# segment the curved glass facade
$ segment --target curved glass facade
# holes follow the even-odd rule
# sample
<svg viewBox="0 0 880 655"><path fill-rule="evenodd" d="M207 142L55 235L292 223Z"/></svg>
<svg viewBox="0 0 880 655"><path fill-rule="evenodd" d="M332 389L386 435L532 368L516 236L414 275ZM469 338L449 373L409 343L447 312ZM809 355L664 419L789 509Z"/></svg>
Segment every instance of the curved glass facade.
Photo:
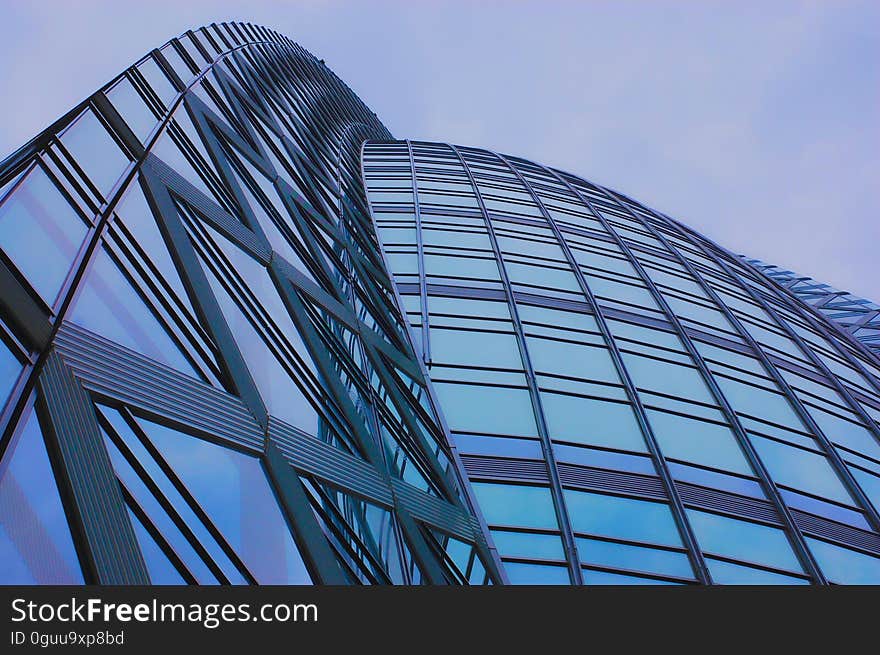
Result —
<svg viewBox="0 0 880 655"><path fill-rule="evenodd" d="M502 581L459 475L377 248L362 187L359 159L362 140L391 138L384 126L324 64L282 35L251 25L223 24L188 32L141 59L0 165L0 583L233 583L490 583Z"/></svg>
<svg viewBox="0 0 880 655"><path fill-rule="evenodd" d="M644 584L880 583L880 361L864 344L746 262L674 221L616 192L519 158L445 144L397 141L367 107L316 57L276 32L244 24L221 24L186 33L144 57L0 164L0 583Z"/></svg>
<svg viewBox="0 0 880 655"><path fill-rule="evenodd" d="M744 584L880 583L880 366L873 354L740 259L673 220L609 189L523 159L443 143L369 141L364 147L363 168L372 211L388 265L453 439L511 583L613 584L692 583Z"/></svg>

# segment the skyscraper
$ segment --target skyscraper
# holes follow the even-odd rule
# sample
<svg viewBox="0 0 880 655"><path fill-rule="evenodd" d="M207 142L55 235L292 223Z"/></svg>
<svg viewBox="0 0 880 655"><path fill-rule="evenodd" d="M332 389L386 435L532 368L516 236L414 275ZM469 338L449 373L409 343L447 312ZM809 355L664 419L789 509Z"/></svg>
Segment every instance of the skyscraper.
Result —
<svg viewBox="0 0 880 655"><path fill-rule="evenodd" d="M0 582L225 583L719 583L880 583L880 362L870 350L748 264L673 220L609 189L519 158L448 144L398 141L327 67L286 38L262 28L228 23L188 33L155 50L0 164L0 315L4 345L0 351Z"/></svg>
<svg viewBox="0 0 880 655"><path fill-rule="evenodd" d="M187 33L143 58L0 165L0 269L2 449L0 488L0 581L7 583L478 583L502 581L454 462L377 249L361 184L359 153L364 138L389 139L388 131L325 65L282 36L256 26L225 24Z"/></svg>

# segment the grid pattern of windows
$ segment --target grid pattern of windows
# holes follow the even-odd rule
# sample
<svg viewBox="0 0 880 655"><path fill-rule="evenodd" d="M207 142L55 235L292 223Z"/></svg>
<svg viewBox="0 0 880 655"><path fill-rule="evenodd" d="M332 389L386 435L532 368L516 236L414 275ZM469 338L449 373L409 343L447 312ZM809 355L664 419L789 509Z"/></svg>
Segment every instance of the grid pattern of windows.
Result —
<svg viewBox="0 0 880 655"><path fill-rule="evenodd" d="M876 357L743 261L680 224L620 194L559 171L489 151L437 143L371 140L365 143L362 166L373 218L404 311L495 545L511 582L610 584L717 584L880 583L880 364Z"/></svg>
<svg viewBox="0 0 880 655"><path fill-rule="evenodd" d="M384 126L326 66L290 40L266 29L238 23L214 25L180 36L143 58L0 164L0 584L15 583L380 583L503 583L496 555L489 549L464 479L393 291L367 209L360 168L360 147L365 138L390 139Z"/></svg>

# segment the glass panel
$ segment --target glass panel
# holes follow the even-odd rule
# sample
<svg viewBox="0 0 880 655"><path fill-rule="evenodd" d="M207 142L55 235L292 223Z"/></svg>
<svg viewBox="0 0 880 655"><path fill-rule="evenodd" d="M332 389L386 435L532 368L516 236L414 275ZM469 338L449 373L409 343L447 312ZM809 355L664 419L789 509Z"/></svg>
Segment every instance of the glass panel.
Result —
<svg viewBox="0 0 880 655"><path fill-rule="evenodd" d="M553 504L549 488L544 487L485 483L473 483L473 487L486 521L491 524L554 530L558 528Z"/></svg>
<svg viewBox="0 0 880 655"><path fill-rule="evenodd" d="M186 580L179 573L158 544L134 513L129 509L129 516L147 568L151 584L156 585L179 585L186 584Z"/></svg>
<svg viewBox="0 0 880 655"><path fill-rule="evenodd" d="M515 335L507 334L459 330L431 329L430 332L432 360L438 363L485 367L506 368L522 370L523 367Z"/></svg>
<svg viewBox="0 0 880 655"><path fill-rule="evenodd" d="M111 340L194 377L198 376L179 348L103 248L96 252L94 261L81 288L70 317L71 321Z"/></svg>
<svg viewBox="0 0 880 655"><path fill-rule="evenodd" d="M127 166L129 161L91 110L88 110L79 118L61 135L60 140L101 193L106 196L108 192Z"/></svg>
<svg viewBox="0 0 880 655"><path fill-rule="evenodd" d="M566 585L571 584L568 569L564 567L515 562L505 562L504 566L511 584L520 585Z"/></svg>
<svg viewBox="0 0 880 655"><path fill-rule="evenodd" d="M780 574L710 558L705 558L714 584L729 585L797 585L809 584L808 580Z"/></svg>
<svg viewBox="0 0 880 655"><path fill-rule="evenodd" d="M751 440L772 477L778 483L841 502L847 504L852 504L852 499L827 460L824 456L757 436L752 436Z"/></svg>
<svg viewBox="0 0 880 655"><path fill-rule="evenodd" d="M727 427L665 412L648 409L646 413L658 442L665 456L694 463L748 475L752 472L731 430Z"/></svg>
<svg viewBox="0 0 880 655"><path fill-rule="evenodd" d="M674 582L631 576L603 571L599 571L584 569L583 576L585 584L590 585L663 585L676 584Z"/></svg>
<svg viewBox="0 0 880 655"><path fill-rule="evenodd" d="M25 277L48 304L52 305L70 268L87 231L85 224L40 167L36 167L0 208L0 246Z"/></svg>
<svg viewBox="0 0 880 655"><path fill-rule="evenodd" d="M31 411L17 441L6 454L0 485L0 584L82 584L83 580L66 517L48 458L37 416Z"/></svg>
<svg viewBox="0 0 880 655"><path fill-rule="evenodd" d="M552 439L627 450L645 452L647 448L630 405L541 391L541 397L549 431Z"/></svg>
<svg viewBox="0 0 880 655"><path fill-rule="evenodd" d="M311 580L265 474L258 460L202 440L185 435L160 425L141 421L147 434L248 567L260 584L310 584Z"/></svg>
<svg viewBox="0 0 880 655"><path fill-rule="evenodd" d="M536 372L540 372L619 384L620 380L608 351L603 348L584 346L576 343L531 337L526 337L529 356Z"/></svg>
<svg viewBox="0 0 880 655"><path fill-rule="evenodd" d="M493 530L492 537L499 554L503 557L535 558L540 559L566 561L561 537L557 534L542 534Z"/></svg>
<svg viewBox="0 0 880 655"><path fill-rule="evenodd" d="M779 529L709 513L688 509L686 511L694 531L704 551L719 555L753 562L800 573L802 569L783 531Z"/></svg>
<svg viewBox="0 0 880 655"><path fill-rule="evenodd" d="M0 409L2 409L20 374L23 366L11 351L0 340Z"/></svg>
<svg viewBox="0 0 880 655"><path fill-rule="evenodd" d="M143 145L146 141L146 138L157 124L158 120L146 104L139 93L127 78L124 78L105 94Z"/></svg>
<svg viewBox="0 0 880 655"><path fill-rule="evenodd" d="M463 434L455 434L452 439L459 452L466 454L529 459L543 459L541 445L539 441L531 439L509 438L490 436L479 436Z"/></svg>
<svg viewBox="0 0 880 655"><path fill-rule="evenodd" d="M629 540L675 546L681 546L679 534L670 509L666 504L571 490L564 490L565 498L572 526L575 531L586 534L612 537Z"/></svg>
<svg viewBox="0 0 880 655"><path fill-rule="evenodd" d="M577 538L577 547L581 563L660 574L685 578L693 578L693 571L687 556L683 553L592 539Z"/></svg>
<svg viewBox="0 0 880 655"><path fill-rule="evenodd" d="M809 547L829 581L841 584L874 585L880 584L880 558L854 551L816 539L805 537Z"/></svg>
<svg viewBox="0 0 880 655"><path fill-rule="evenodd" d="M460 384L438 383L434 385L450 429L465 432L479 432L527 436L537 436L537 429L528 390Z"/></svg>

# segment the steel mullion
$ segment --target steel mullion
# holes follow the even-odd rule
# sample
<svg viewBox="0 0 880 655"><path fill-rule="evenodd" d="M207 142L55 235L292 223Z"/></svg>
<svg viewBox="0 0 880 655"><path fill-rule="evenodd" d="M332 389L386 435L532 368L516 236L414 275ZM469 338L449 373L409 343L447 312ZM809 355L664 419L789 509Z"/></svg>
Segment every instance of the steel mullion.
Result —
<svg viewBox="0 0 880 655"><path fill-rule="evenodd" d="M415 167L414 156L411 141L405 140L410 163L412 187L416 228L418 268L420 291L421 313L422 324L421 328L422 356L425 363L430 366L431 358L429 328L429 314L427 304L427 288L424 249L424 238L422 232L421 215L418 194L418 182Z"/></svg>

